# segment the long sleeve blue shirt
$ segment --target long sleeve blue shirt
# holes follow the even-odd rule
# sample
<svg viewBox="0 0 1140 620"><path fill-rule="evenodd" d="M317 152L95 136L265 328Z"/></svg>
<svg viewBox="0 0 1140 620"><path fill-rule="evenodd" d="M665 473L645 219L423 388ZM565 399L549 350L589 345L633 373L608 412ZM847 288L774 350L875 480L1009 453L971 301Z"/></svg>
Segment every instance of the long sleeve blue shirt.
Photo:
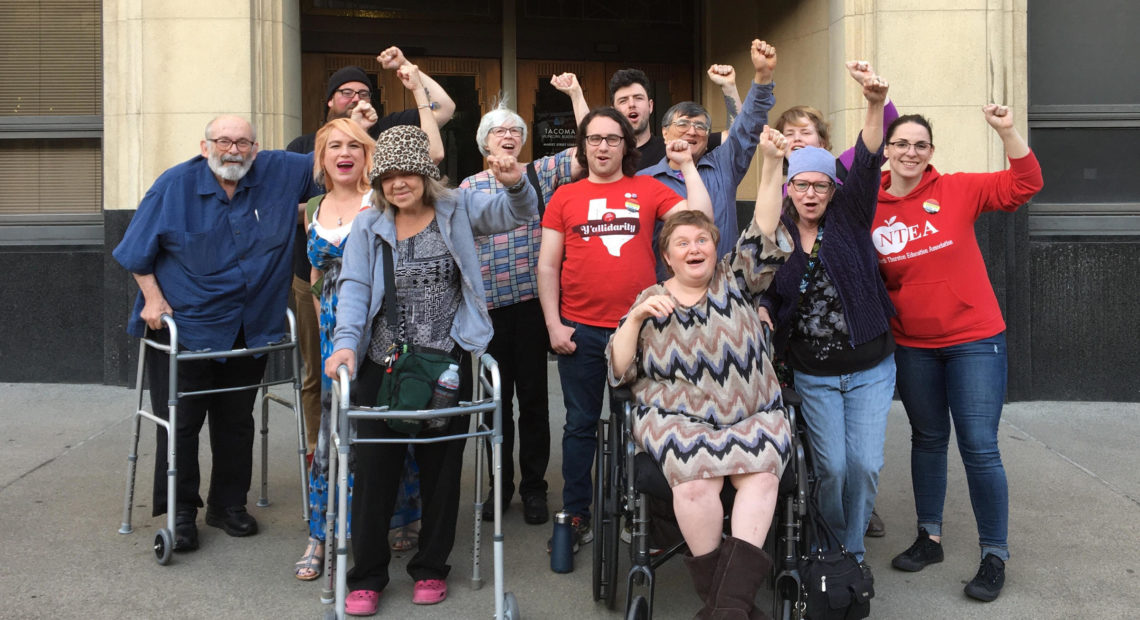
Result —
<svg viewBox="0 0 1140 620"><path fill-rule="evenodd" d="M768 120L768 113L775 101L773 93L774 83L760 85L753 82L742 104L742 111L732 124L726 139L718 148L706 152L696 165L699 174L711 198L714 220L719 230L718 257L723 257L733 250L740 233L737 219L736 204L737 189L749 168L758 144L760 132ZM683 176L679 170L671 169L666 157L655 165L642 170L638 174L650 175L660 181L683 197L688 197ZM665 273L662 262L658 256L658 278L663 279Z"/></svg>
<svg viewBox="0 0 1140 620"><path fill-rule="evenodd" d="M146 193L113 256L126 270L139 275L153 274L174 314L181 345L190 350L230 350L243 327L246 346L256 347L280 340L284 333L294 234L298 218L298 204L323 191L313 181L313 156L277 151L260 151L249 171L239 182L231 200L201 155L165 171ZM145 300L139 293L126 328L131 335L142 336L146 327L140 316Z"/></svg>

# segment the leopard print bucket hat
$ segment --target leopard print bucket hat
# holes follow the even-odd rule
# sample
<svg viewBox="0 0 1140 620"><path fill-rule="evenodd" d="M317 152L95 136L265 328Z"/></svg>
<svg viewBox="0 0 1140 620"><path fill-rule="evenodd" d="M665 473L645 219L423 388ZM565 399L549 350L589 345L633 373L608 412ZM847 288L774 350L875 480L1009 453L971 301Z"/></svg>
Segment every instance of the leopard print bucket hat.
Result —
<svg viewBox="0 0 1140 620"><path fill-rule="evenodd" d="M429 140L425 132L417 126L409 125L399 125L386 130L380 134L377 140L372 169L369 175L370 182L389 172L396 171L426 176L437 180L441 177L438 166L433 162L429 154Z"/></svg>

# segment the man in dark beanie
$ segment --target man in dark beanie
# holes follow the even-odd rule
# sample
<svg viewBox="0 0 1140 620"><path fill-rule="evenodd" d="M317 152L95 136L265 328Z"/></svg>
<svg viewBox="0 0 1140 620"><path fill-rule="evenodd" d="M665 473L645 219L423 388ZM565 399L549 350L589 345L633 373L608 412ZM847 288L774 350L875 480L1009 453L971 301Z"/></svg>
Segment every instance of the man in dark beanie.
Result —
<svg viewBox="0 0 1140 620"><path fill-rule="evenodd" d="M371 78L362 67L348 66L338 70L330 77L326 90L326 100L327 106L326 121L338 118L348 118L359 102L371 103L374 86ZM437 82L421 71L420 76L428 95L433 114L441 127L450 120L455 110L455 103ZM418 112L415 108L384 115L368 132L374 138L387 128L403 124L419 125ZM383 69L394 70L408 62L401 50L393 46L378 55L377 60ZM287 151L306 153L314 151L315 131L296 138L286 147Z"/></svg>
<svg viewBox="0 0 1140 620"><path fill-rule="evenodd" d="M302 408L304 412L309 455L313 452L317 439L321 413L320 400L321 371L318 326L309 280L311 266L306 253L306 240L304 228L297 226L293 259L293 299L298 325L298 338L305 367L302 385ZM360 66L347 66L336 71L329 79L326 90L327 113L325 122L338 118L348 118L359 103L371 104L374 89L372 79ZM427 93L432 111L440 126L448 122L455 110L454 102L436 81L420 71L421 81ZM384 130L397 125L419 125L419 110L414 108L385 115L367 131L374 139ZM390 47L376 57L383 69L396 70L407 61L399 47ZM314 151L316 131L296 138L286 147L287 151L305 154Z"/></svg>

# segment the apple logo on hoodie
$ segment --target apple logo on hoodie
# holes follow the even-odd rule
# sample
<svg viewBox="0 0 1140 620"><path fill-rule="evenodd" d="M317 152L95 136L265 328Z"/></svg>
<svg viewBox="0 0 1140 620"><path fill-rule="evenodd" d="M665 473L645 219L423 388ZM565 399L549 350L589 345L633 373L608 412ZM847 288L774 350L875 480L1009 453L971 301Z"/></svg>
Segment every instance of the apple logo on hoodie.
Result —
<svg viewBox="0 0 1140 620"><path fill-rule="evenodd" d="M897 253L903 250L910 238L910 232L907 226L895 217L885 220L885 224L876 228L872 232L872 241L877 251L882 255L888 255Z"/></svg>

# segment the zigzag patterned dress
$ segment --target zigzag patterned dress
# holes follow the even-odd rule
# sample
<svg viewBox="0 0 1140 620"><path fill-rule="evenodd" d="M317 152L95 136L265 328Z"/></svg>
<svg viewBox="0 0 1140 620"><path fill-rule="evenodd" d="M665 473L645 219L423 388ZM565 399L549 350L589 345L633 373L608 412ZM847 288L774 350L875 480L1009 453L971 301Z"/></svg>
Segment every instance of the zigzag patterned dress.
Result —
<svg viewBox="0 0 1140 620"><path fill-rule="evenodd" d="M780 477L790 455L790 429L783 406L780 386L767 352L756 302L790 252L766 240L752 222L742 235L733 251L719 261L705 298L691 307L678 304L672 314L660 319L652 318L644 322L639 335L637 357L624 376L616 378L609 367L611 385L630 383L637 404L631 430L638 447L651 455L660 465L671 487L692 480L766 471ZM665 286L659 283L641 292L631 309L651 295L670 294ZM783 236L785 248L792 248L786 229L782 225L776 235Z"/></svg>

